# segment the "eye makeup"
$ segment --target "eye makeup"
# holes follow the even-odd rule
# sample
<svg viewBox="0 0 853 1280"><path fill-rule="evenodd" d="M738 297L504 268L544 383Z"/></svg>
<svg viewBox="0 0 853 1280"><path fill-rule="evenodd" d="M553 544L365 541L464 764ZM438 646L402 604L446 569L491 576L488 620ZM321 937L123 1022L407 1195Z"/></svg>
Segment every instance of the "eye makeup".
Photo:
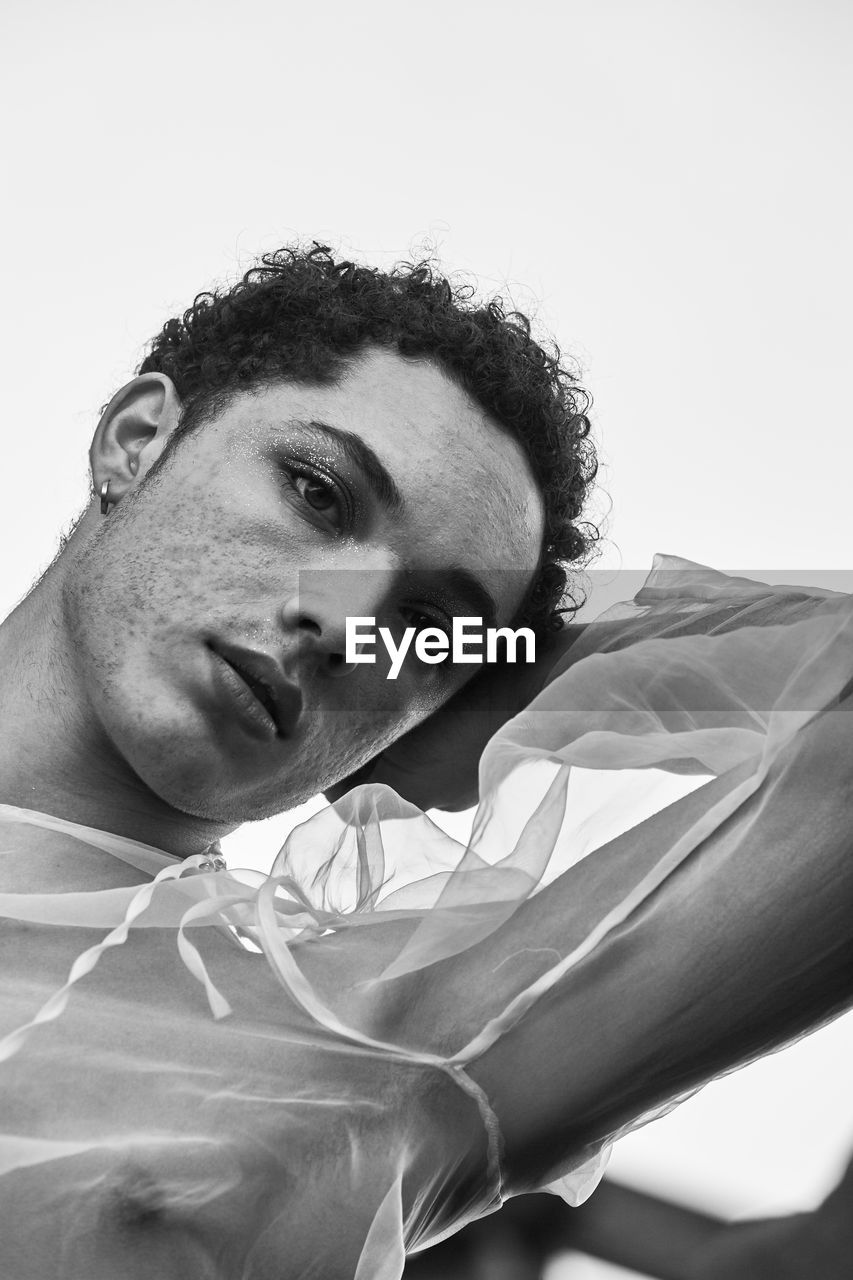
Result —
<svg viewBox="0 0 853 1280"><path fill-rule="evenodd" d="M331 519L327 506L310 501L308 490L313 485L331 498L338 511L338 518L332 522L337 536L342 536L351 529L354 522L355 508L352 495L348 487L332 469L318 466L314 463L308 463L298 456L289 456L282 459L279 464L281 472L296 497L314 517L320 517L325 521ZM299 485L299 480L307 482L304 488Z"/></svg>
<svg viewBox="0 0 853 1280"><path fill-rule="evenodd" d="M276 440L276 458L278 466L288 479L300 478L327 488L338 502L341 514L338 530L341 534L350 531L365 507L358 494L358 475L353 475L345 452L336 448L335 442L324 438L318 439L318 434L308 423L292 423L285 438ZM293 486L301 500L306 500L295 484ZM320 515L325 514L318 508L310 508Z"/></svg>
<svg viewBox="0 0 853 1280"><path fill-rule="evenodd" d="M365 441L356 434L318 421L294 421L288 424L293 443L306 459L321 468L330 468L339 476L346 476L351 479L351 487L374 499L383 510L398 517L405 509L403 494L383 461Z"/></svg>

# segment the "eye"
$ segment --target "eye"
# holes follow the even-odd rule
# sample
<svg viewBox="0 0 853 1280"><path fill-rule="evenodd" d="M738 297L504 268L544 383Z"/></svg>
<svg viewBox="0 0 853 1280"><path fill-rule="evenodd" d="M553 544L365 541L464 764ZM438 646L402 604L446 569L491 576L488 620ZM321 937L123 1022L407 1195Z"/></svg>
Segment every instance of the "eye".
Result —
<svg viewBox="0 0 853 1280"><path fill-rule="evenodd" d="M292 492L309 511L323 518L323 522L331 525L340 532L348 522L350 515L350 505L347 494L340 485L333 480L322 475L290 464L284 468L285 477Z"/></svg>
<svg viewBox="0 0 853 1280"><path fill-rule="evenodd" d="M438 629L449 635L449 628L445 619L439 619L410 608L406 608L401 611L408 626L413 626L417 633L431 627Z"/></svg>
<svg viewBox="0 0 853 1280"><path fill-rule="evenodd" d="M429 628L436 629L446 635L449 641L452 641L452 629L450 621L444 614L436 616L425 613L413 607L407 607L400 610L407 627L413 627L418 634ZM427 670L434 666L439 668L449 664L452 650L449 646L447 652L441 656L435 664L430 664Z"/></svg>
<svg viewBox="0 0 853 1280"><path fill-rule="evenodd" d="M294 486L296 490L307 504L314 509L325 514L340 506L337 494L331 484L313 476L296 474L294 478Z"/></svg>

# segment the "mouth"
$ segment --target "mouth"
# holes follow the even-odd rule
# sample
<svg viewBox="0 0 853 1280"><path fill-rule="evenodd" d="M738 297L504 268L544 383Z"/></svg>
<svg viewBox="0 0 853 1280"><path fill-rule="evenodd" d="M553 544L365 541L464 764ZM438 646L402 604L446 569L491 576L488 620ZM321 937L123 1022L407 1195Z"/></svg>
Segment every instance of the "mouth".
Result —
<svg viewBox="0 0 853 1280"><path fill-rule="evenodd" d="M293 733L302 712L302 694L298 687L284 676L276 660L264 653L246 649L217 640L207 642L207 647L227 670L225 682L240 711L250 718L254 726L270 737L287 738Z"/></svg>

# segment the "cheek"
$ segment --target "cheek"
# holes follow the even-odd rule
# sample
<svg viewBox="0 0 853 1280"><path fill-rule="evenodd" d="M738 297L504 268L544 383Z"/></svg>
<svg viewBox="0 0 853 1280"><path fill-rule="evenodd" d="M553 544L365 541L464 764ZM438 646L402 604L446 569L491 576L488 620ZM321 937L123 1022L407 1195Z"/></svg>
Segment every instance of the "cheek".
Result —
<svg viewBox="0 0 853 1280"><path fill-rule="evenodd" d="M428 675L413 669L417 660L408 655L396 680L384 679L384 672L374 681L370 693L371 703L367 713L386 746L419 724L439 709L448 699L457 686L437 674L435 667Z"/></svg>
<svg viewBox="0 0 853 1280"><path fill-rule="evenodd" d="M351 769L371 758L424 719L439 707L446 698L436 688L425 688L426 681L408 679L403 671L397 680L386 680L383 668L363 669L333 682L325 691L328 699L310 734L317 750L326 762L345 764Z"/></svg>
<svg viewBox="0 0 853 1280"><path fill-rule="evenodd" d="M116 509L102 547L102 570L112 578L117 595L135 617L157 625L170 615L206 614L229 601L247 603L247 591L259 595L285 557L277 555L269 521L259 517L257 511L245 510L213 483L213 478L200 474L175 494L173 486L155 486L149 491L142 491L134 505Z"/></svg>

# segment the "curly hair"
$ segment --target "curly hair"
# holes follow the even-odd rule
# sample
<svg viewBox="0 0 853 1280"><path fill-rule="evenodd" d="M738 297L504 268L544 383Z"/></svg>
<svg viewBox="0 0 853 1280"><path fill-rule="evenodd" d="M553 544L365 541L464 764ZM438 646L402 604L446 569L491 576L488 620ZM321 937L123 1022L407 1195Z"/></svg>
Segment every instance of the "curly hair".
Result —
<svg viewBox="0 0 853 1280"><path fill-rule="evenodd" d="M588 415L591 398L564 366L555 343L548 349L532 338L529 318L517 311L506 311L499 297L479 302L472 284L453 284L428 261L399 264L388 271L335 259L328 247L315 243L309 247L286 247L266 255L231 288L201 293L182 317L167 320L137 372L160 372L170 377L185 407L176 438L217 415L234 393L281 379L330 386L365 345L394 347L406 356L431 357L523 446L544 500L545 527L538 571L520 614L524 622L539 631L561 629L562 615L574 613L580 604L571 591L566 565L586 563L598 535L595 527L579 519L597 467Z"/></svg>

